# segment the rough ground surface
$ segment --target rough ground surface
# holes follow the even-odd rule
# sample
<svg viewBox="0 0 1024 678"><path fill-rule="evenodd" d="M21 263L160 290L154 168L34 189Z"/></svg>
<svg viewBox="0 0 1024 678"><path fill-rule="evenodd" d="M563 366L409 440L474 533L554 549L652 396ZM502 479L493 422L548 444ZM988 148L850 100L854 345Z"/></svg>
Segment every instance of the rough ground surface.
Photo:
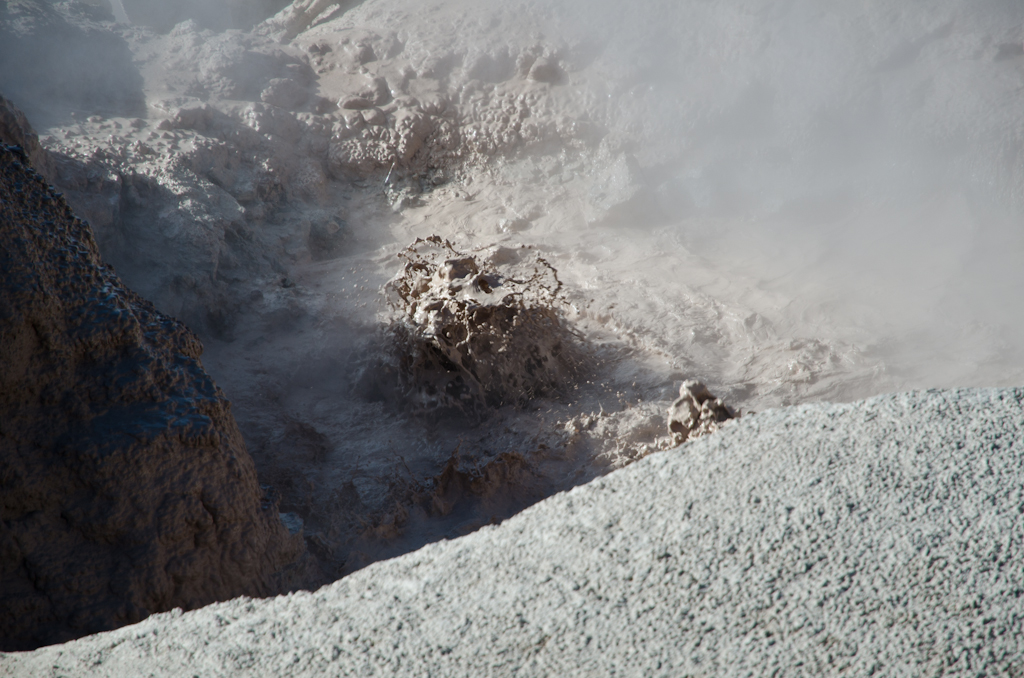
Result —
<svg viewBox="0 0 1024 678"><path fill-rule="evenodd" d="M672 451L648 457L624 469L539 503L499 526L376 564L318 591L259 601L240 599L190 613L157 615L136 626L28 654L0 656L0 667L9 675L60 676L186 675L223 676L406 675L410 676L679 675L1019 675L1024 668L1024 619L1022 611L1024 540L1024 389L914 392L843 405L809 405L761 413Z"/></svg>
<svg viewBox="0 0 1024 678"><path fill-rule="evenodd" d="M276 502L264 496L227 400L200 364L202 345L192 332L129 290L101 260L89 226L75 217L63 198L29 167L25 154L0 146L0 418L0 648L27 649L133 623L152 613L180 607L188 609L240 595L266 595L283 591L307 574L292 567L304 550L301 537L290 534L279 519Z"/></svg>

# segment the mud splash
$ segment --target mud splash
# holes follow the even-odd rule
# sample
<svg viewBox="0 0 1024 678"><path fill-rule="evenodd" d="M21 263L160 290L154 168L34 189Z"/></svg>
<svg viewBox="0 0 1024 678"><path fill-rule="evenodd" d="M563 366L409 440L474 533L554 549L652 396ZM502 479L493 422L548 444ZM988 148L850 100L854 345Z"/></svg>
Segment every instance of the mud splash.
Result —
<svg viewBox="0 0 1024 678"><path fill-rule="evenodd" d="M417 241L398 256L405 262L401 271L383 288L391 317L386 319L392 364L396 365L403 398L421 412L442 408L455 408L467 413L508 405L521 406L536 397L556 395L571 391L581 371L581 337L567 326L562 309L567 306L555 268L533 250L498 247L476 254L458 251L452 243L435 235Z"/></svg>

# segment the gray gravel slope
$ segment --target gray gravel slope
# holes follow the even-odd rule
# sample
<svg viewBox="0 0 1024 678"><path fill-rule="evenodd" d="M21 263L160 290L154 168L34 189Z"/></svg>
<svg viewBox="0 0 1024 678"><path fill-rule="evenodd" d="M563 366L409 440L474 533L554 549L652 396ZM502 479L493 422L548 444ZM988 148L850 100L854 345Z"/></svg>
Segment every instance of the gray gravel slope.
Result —
<svg viewBox="0 0 1024 678"><path fill-rule="evenodd" d="M239 599L186 614L165 613L128 628L25 654L0 656L0 672L16 675L301 676L322 675L806 675L846 671L847 675L1024 675L1024 415L1024 389L903 393L845 405L815 405L758 413L672 452L657 454L583 487L552 497L500 525L369 567L319 591L266 600Z"/></svg>

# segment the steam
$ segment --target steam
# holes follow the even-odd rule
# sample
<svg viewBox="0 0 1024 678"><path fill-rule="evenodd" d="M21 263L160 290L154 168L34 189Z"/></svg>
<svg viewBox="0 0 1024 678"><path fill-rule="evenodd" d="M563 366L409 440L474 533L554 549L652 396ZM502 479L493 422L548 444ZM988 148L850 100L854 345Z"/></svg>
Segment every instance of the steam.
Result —
<svg viewBox="0 0 1024 678"><path fill-rule="evenodd" d="M110 0L111 9L113 13L116 23L127 24L131 23L125 10L122 0Z"/></svg>
<svg viewBox="0 0 1024 678"><path fill-rule="evenodd" d="M737 275L788 299L793 325L828 324L883 357L896 388L1018 383L1024 372L1013 338L1021 328L1017 297L1024 281L1024 239L1019 227L1024 189L1018 115L1008 108L1008 83L1021 81L1024 5L1002 1L934 3L926 14L879 0L856 5L834 2L646 3L582 5L566 0L551 19L551 29L569 37L568 60L582 62L597 52L593 69L605 75L592 111L610 129L630 131L633 153L671 234L725 275Z"/></svg>

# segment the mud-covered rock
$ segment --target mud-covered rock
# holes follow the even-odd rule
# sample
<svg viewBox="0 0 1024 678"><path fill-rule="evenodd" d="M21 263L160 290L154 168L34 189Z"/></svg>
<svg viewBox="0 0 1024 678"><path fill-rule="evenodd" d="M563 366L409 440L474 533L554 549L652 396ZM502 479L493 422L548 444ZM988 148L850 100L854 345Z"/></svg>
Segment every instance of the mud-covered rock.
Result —
<svg viewBox="0 0 1024 678"><path fill-rule="evenodd" d="M581 363L576 337L563 319L559 308L561 284L553 267L540 257L526 256L506 248L489 261L458 250L437 236L418 240L402 254L406 265L386 287L387 299L397 322L390 328L404 395L420 408L452 407L469 410L482 406L520 405L537 396L556 393L572 387ZM502 259L502 268L493 262Z"/></svg>
<svg viewBox="0 0 1024 678"><path fill-rule="evenodd" d="M158 129L165 130L191 130L208 136L215 137L225 135L233 126L233 122L222 112L207 104L178 108L173 114L159 123Z"/></svg>
<svg viewBox="0 0 1024 678"><path fill-rule="evenodd" d="M536 81L557 84L563 81L565 77L565 73L555 61L548 58L542 57L535 60L529 71L529 78Z"/></svg>
<svg viewBox="0 0 1024 678"><path fill-rule="evenodd" d="M329 259L340 250L345 240L349 236L349 232L344 222L337 219L325 219L311 222L308 243L310 251L314 259Z"/></svg>
<svg viewBox="0 0 1024 678"><path fill-rule="evenodd" d="M274 594L301 580L301 572L285 573L303 552L302 541L281 524L275 503L265 499L226 398L202 368L200 341L181 323L156 311L151 304L123 286L115 272L101 261L89 226L74 216L64 199L27 165L25 155L0 146L0 345L5 348L0 367L0 602L0 647L7 650L32 648L136 622L150 614L179 607L189 609L236 596Z"/></svg>
<svg viewBox="0 0 1024 678"><path fill-rule="evenodd" d="M679 398L674 401L668 412L668 434L676 444L717 431L722 423L736 417L737 413L720 398L714 397L702 382L694 380L687 380L680 385Z"/></svg>
<svg viewBox="0 0 1024 678"><path fill-rule="evenodd" d="M299 83L289 78L275 78L270 80L261 93L261 100L266 103L289 110L295 110L301 107L309 98L309 91Z"/></svg>

